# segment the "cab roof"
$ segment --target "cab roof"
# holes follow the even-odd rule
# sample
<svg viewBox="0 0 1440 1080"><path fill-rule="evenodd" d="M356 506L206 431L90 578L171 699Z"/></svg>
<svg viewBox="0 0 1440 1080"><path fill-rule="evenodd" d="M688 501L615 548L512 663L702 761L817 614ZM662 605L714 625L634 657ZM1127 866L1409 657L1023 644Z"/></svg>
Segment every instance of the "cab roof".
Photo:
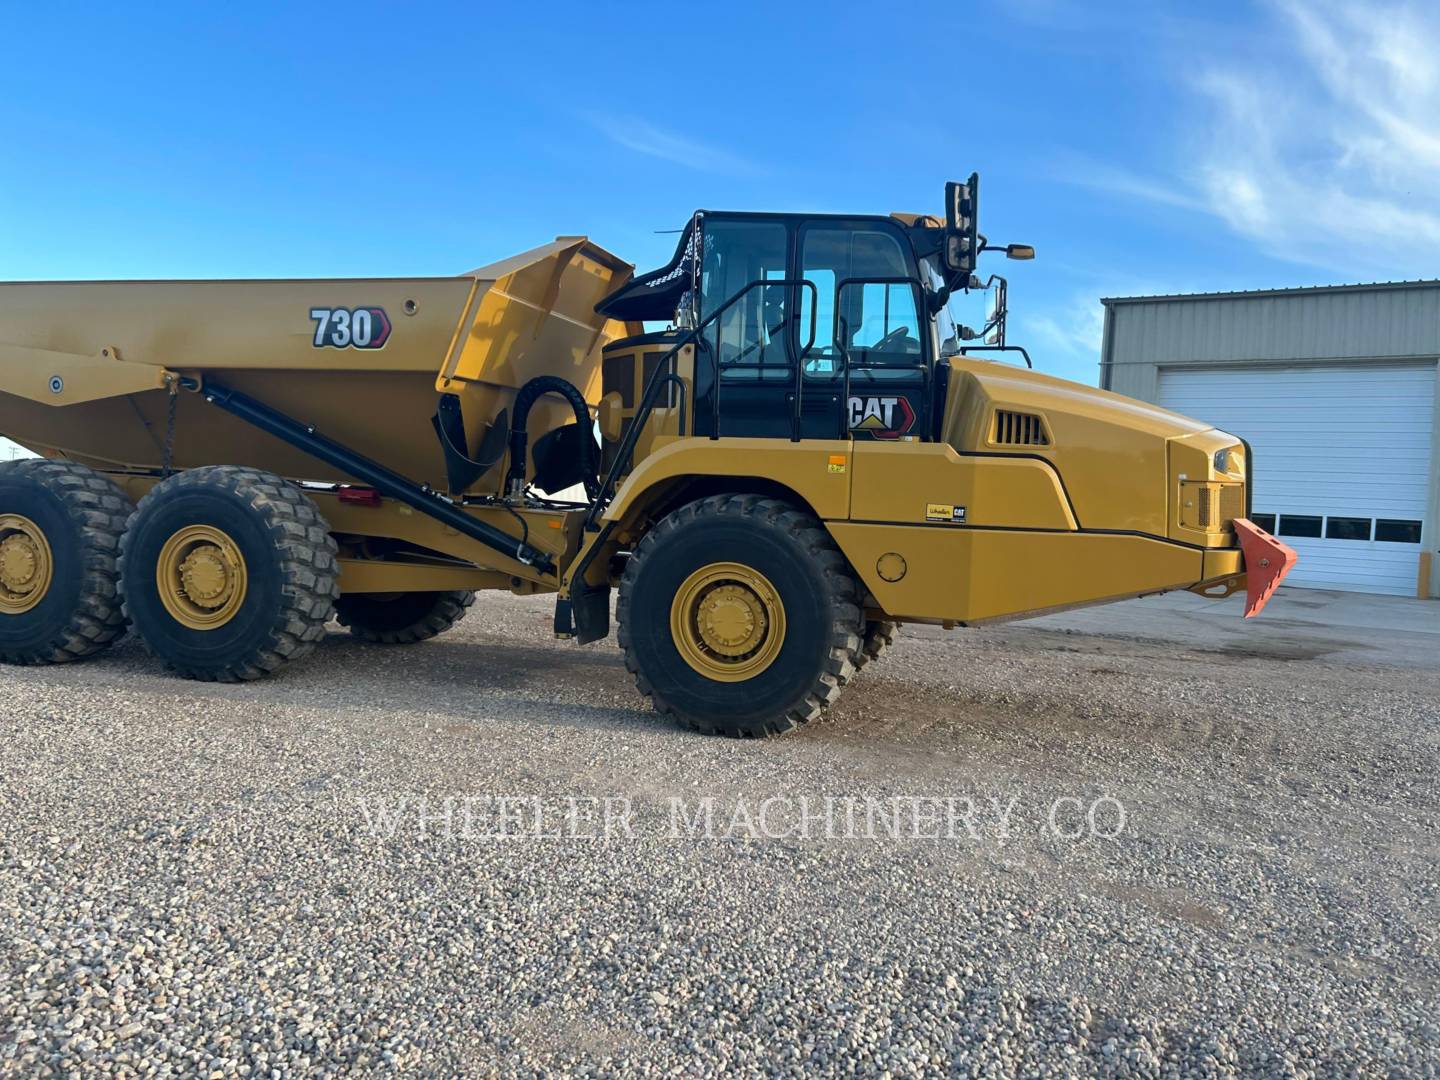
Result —
<svg viewBox="0 0 1440 1080"><path fill-rule="evenodd" d="M822 221L858 223L866 222L881 223L906 230L939 228L940 222L930 215L896 213L888 215L861 214L760 212L699 210L691 218L684 229L671 260L660 268L638 276L603 299L596 307L597 312L621 321L665 321L672 317L693 277L696 252L694 238L696 222L705 218L734 219L799 223Z"/></svg>

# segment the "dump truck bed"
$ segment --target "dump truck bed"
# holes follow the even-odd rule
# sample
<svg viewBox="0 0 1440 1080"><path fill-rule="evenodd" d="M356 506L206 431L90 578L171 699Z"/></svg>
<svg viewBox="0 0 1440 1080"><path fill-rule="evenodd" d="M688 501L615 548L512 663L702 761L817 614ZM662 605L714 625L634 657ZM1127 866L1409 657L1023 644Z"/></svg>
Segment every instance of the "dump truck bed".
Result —
<svg viewBox="0 0 1440 1080"><path fill-rule="evenodd" d="M626 328L595 313L594 304L632 272L630 266L582 237L566 238L457 277L313 280L0 283L0 432L30 449L110 468L155 468L165 460L170 401L166 375L216 381L259 399L419 482L444 487L444 460L430 422L439 390L460 396L472 447L526 379L542 372L563 374L594 404L600 392L600 350ZM198 394L177 394L170 462L177 469L210 464L246 464L292 477L325 481L347 480L313 458L206 405ZM537 408L531 430L537 435L572 418L567 406L545 402Z"/></svg>

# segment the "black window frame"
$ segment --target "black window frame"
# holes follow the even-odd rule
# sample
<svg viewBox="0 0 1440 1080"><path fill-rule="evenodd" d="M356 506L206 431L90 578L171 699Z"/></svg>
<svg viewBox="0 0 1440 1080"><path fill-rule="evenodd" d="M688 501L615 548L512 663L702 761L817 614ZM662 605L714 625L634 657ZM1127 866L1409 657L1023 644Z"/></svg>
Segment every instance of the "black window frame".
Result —
<svg viewBox="0 0 1440 1080"><path fill-rule="evenodd" d="M1326 515L1324 537L1325 539L1369 542L1372 538L1374 525L1373 518L1343 515ZM1356 526L1362 523L1364 527L1364 536L1346 535L1336 535L1336 526L1343 530L1348 526Z"/></svg>
<svg viewBox="0 0 1440 1080"><path fill-rule="evenodd" d="M1373 535L1375 542L1419 545L1422 541L1423 521L1416 519L1375 519ZM1398 527L1408 532L1413 531L1413 538L1398 539L1381 536L1381 530L1388 527L1392 529Z"/></svg>
<svg viewBox="0 0 1440 1080"><path fill-rule="evenodd" d="M1280 513L1278 524L1279 531L1273 535L1303 538L1323 538L1324 515L1294 514ZM1293 523L1298 523L1304 521L1309 528L1309 523L1313 522L1314 531L1294 531L1289 526Z"/></svg>
<svg viewBox="0 0 1440 1080"><path fill-rule="evenodd" d="M701 212L696 215L697 241L697 255L695 263L694 300L697 324L702 323L709 314L704 305L703 282L705 254L704 248L707 222L775 225L781 226L785 233L784 265L788 276L794 265L797 243L795 222L788 215L738 213L732 212ZM798 361L798 335L795 318L789 318L786 332L782 337L785 361L773 367L786 368L793 372ZM796 312L794 286L787 288L786 302L789 311ZM721 325L718 321L715 325L717 353L715 360L717 377L720 371L718 352ZM755 290L763 305L764 287ZM721 300L717 308L733 298L733 294Z"/></svg>
<svg viewBox="0 0 1440 1080"><path fill-rule="evenodd" d="M930 325L934 321L928 309L926 286L919 276L919 260L911 233L893 218L886 217L835 215L798 216L792 230L790 276L797 280L805 277L803 267L805 236L812 229L848 229L853 230L870 229L889 233L897 243L910 275L906 280L912 284L916 303L916 319L922 324L915 328L921 351L912 364L896 366L920 368L933 373L935 358ZM848 283L852 285L864 282L894 284L893 279L841 278L837 275L832 301L834 305L831 330L833 342L838 327L840 290ZM806 357L799 355L798 320L792 326L796 359L803 364ZM823 382L832 376L823 375L807 376Z"/></svg>

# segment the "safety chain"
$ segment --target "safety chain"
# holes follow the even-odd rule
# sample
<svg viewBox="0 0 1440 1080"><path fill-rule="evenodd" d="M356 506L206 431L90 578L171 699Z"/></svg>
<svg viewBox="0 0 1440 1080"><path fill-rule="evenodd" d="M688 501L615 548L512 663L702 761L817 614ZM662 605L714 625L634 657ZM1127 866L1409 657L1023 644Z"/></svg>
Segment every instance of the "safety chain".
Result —
<svg viewBox="0 0 1440 1080"><path fill-rule="evenodd" d="M167 408L166 428L162 451L162 479L170 477L172 471L173 447L174 440L179 386L177 380L173 378L167 378L169 393Z"/></svg>

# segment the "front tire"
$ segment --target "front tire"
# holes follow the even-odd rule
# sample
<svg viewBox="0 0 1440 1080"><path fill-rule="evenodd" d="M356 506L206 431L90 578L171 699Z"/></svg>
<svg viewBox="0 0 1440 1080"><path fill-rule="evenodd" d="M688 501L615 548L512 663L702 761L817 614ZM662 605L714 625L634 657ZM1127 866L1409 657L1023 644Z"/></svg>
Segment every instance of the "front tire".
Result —
<svg viewBox="0 0 1440 1080"><path fill-rule="evenodd" d="M900 625L896 620L866 620L862 646L856 657L855 667L858 671L871 662L880 659L892 646Z"/></svg>
<svg viewBox="0 0 1440 1080"><path fill-rule="evenodd" d="M212 466L187 470L160 482L142 499L128 525L121 546L121 588L126 613L151 652L183 676L201 680L230 682L257 679L308 653L323 636L338 592L337 547L318 508L298 487L273 474L242 467Z"/></svg>
<svg viewBox="0 0 1440 1080"><path fill-rule="evenodd" d="M815 719L838 698L844 683L853 673L862 630L859 584L820 521L780 500L751 495L724 495L699 500L671 513L652 528L627 562L618 598L619 641L640 691L650 697L655 708L696 731L742 737L779 734Z"/></svg>
<svg viewBox="0 0 1440 1080"><path fill-rule="evenodd" d="M106 477L85 465L62 460L28 459L0 464L0 661L16 664L61 663L98 653L125 634L126 624L119 595L117 561L121 538L132 505L122 490Z"/></svg>
<svg viewBox="0 0 1440 1080"><path fill-rule="evenodd" d="M411 644L432 638L450 629L463 618L476 599L472 589L434 592L409 592L386 594L343 594L335 603L335 617L355 637L368 642L383 644Z"/></svg>

